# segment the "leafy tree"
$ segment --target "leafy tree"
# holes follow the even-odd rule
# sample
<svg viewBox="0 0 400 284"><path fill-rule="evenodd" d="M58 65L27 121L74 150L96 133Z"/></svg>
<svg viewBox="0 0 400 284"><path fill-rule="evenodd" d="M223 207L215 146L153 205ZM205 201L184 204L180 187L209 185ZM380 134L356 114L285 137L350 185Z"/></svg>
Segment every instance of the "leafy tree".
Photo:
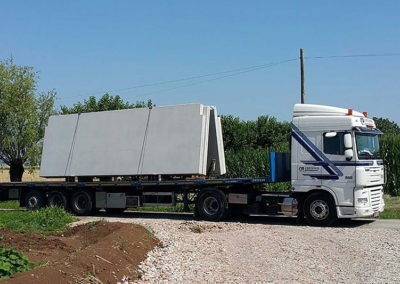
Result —
<svg viewBox="0 0 400 284"><path fill-rule="evenodd" d="M236 152L247 149L263 149L280 147L281 145L288 146L289 144L291 128L289 122L278 122L275 117L261 116L255 121L242 121L238 118L231 115L222 115L221 120L225 150Z"/></svg>
<svg viewBox="0 0 400 284"><path fill-rule="evenodd" d="M390 119L385 118L381 118L373 117L373 118L378 129L379 129L386 135L400 135L400 128L398 124L393 121L388 120Z"/></svg>
<svg viewBox="0 0 400 284"><path fill-rule="evenodd" d="M10 166L10 181L21 181L24 170L24 165L37 165L40 157L42 139L44 134L44 129L47 123L49 117L53 112L54 99L56 93L52 91L45 93L35 94L38 77L37 73L33 71L33 67L15 65L12 58L0 62L0 148L0 159L5 163Z"/></svg>
<svg viewBox="0 0 400 284"><path fill-rule="evenodd" d="M90 96L89 99L82 101L84 102L79 102L73 105L73 107L69 108L66 106L61 106L61 114L69 114L78 113L93 112L104 111L125 109L138 108L152 107L153 105L150 99L146 103L143 101L139 101L134 104L127 102L123 101L119 95L113 96L106 93L98 100L93 96Z"/></svg>

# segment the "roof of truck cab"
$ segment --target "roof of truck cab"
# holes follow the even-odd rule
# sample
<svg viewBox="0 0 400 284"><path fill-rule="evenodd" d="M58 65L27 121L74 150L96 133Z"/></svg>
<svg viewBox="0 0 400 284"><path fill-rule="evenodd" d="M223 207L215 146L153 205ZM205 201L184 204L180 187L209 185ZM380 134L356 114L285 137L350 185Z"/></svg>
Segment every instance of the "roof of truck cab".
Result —
<svg viewBox="0 0 400 284"><path fill-rule="evenodd" d="M293 113L293 117L312 116L348 116L349 110L350 109L345 108L341 108L329 106L322 105L308 104L295 104L294 106ZM357 117L363 117L365 116L361 113L356 111L352 111L352 116Z"/></svg>

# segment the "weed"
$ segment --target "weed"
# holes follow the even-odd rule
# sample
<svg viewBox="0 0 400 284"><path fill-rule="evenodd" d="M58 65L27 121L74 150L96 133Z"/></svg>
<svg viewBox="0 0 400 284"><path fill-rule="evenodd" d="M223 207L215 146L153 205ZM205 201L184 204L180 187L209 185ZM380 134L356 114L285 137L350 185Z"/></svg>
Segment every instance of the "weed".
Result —
<svg viewBox="0 0 400 284"><path fill-rule="evenodd" d="M22 254L21 252L15 251L13 247L6 249L0 247L0 279L8 279L12 275L16 273L26 271L34 268L34 264L29 262L27 257Z"/></svg>
<svg viewBox="0 0 400 284"><path fill-rule="evenodd" d="M97 226L100 222L101 221L92 221L94 222L90 222L89 225L89 230L91 231L95 231Z"/></svg>
<svg viewBox="0 0 400 284"><path fill-rule="evenodd" d="M190 226L190 231L192 231L194 233L203 233L204 231L202 227L198 226L192 226L191 228Z"/></svg>
<svg viewBox="0 0 400 284"><path fill-rule="evenodd" d="M124 251L126 247L127 242L125 241L127 240L122 240L120 243L118 248L120 249L118 250Z"/></svg>
<svg viewBox="0 0 400 284"><path fill-rule="evenodd" d="M37 266L37 267L41 267L46 266L51 262L47 261L44 261L44 260L40 262Z"/></svg>

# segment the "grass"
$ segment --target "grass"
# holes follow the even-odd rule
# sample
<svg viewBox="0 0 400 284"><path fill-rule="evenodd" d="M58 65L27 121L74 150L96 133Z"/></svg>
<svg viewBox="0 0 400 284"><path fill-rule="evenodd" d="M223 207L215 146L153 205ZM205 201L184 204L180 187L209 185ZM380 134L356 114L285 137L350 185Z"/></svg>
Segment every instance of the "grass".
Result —
<svg viewBox="0 0 400 284"><path fill-rule="evenodd" d="M190 226L190 231L194 233L202 233L204 231L202 227L198 226L192 226L191 228Z"/></svg>
<svg viewBox="0 0 400 284"><path fill-rule="evenodd" d="M384 212L381 213L380 216L381 219L400 219L400 196L394 196L386 195L384 196L385 202L385 208Z"/></svg>
<svg viewBox="0 0 400 284"><path fill-rule="evenodd" d="M0 208L3 209L18 209L20 208L19 203L19 201L17 200L11 200L7 201L4 201L0 202Z"/></svg>
<svg viewBox="0 0 400 284"><path fill-rule="evenodd" d="M59 232L64 231L68 229L68 224L76 220L72 215L61 208L55 207L49 207L38 210L30 211L6 211L0 212L0 228L5 228L17 230L21 231L25 231L52 232Z"/></svg>

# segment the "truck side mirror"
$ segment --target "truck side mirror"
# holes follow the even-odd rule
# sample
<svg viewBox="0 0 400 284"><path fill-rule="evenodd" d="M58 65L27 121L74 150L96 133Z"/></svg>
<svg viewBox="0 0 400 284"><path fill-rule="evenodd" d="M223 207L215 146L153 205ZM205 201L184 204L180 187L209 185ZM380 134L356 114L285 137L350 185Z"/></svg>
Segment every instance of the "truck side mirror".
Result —
<svg viewBox="0 0 400 284"><path fill-rule="evenodd" d="M353 150L351 149L346 149L344 153L346 160L348 161L352 160L353 156Z"/></svg>
<svg viewBox="0 0 400 284"><path fill-rule="evenodd" d="M353 148L352 141L352 137L350 133L345 133L344 136L344 145L345 149L351 149Z"/></svg>

